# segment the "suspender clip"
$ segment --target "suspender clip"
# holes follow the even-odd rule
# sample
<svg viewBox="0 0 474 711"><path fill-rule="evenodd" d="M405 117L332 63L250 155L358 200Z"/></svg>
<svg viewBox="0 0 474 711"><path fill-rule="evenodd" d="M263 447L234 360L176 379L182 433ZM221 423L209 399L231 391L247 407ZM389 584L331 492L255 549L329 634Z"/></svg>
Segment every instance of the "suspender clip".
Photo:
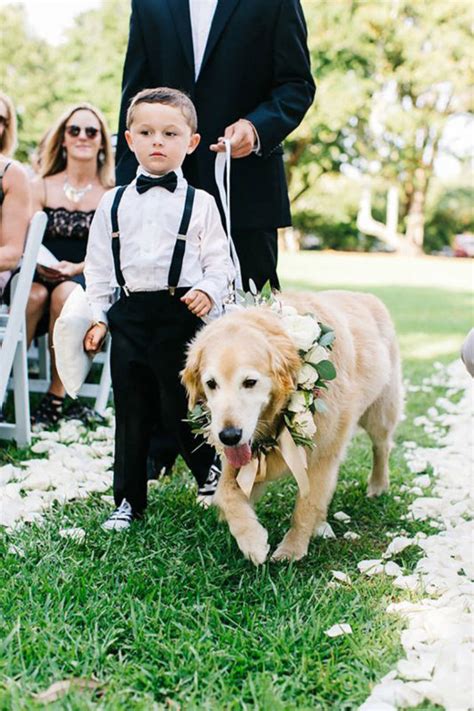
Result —
<svg viewBox="0 0 474 711"><path fill-rule="evenodd" d="M168 289L170 295L173 296L175 295L176 287L172 286L169 286Z"/></svg>
<svg viewBox="0 0 474 711"><path fill-rule="evenodd" d="M130 294L128 287L124 284L123 286L122 284L122 288L126 296L128 297Z"/></svg>
<svg viewBox="0 0 474 711"><path fill-rule="evenodd" d="M118 231L113 231L112 234L112 238L118 238L120 235L120 231L116 230Z"/></svg>

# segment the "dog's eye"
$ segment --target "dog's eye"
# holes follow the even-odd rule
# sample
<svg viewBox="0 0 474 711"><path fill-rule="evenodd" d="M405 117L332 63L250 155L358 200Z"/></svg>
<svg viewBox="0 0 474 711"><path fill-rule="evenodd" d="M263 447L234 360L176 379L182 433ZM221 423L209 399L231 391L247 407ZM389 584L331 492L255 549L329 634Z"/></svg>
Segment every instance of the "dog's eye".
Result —
<svg viewBox="0 0 474 711"><path fill-rule="evenodd" d="M256 379L255 379L248 378L243 381L243 387L247 389L251 389L252 388L256 385L257 381Z"/></svg>
<svg viewBox="0 0 474 711"><path fill-rule="evenodd" d="M217 384L215 380L212 378L206 382L206 386L211 390L215 390L217 388Z"/></svg>

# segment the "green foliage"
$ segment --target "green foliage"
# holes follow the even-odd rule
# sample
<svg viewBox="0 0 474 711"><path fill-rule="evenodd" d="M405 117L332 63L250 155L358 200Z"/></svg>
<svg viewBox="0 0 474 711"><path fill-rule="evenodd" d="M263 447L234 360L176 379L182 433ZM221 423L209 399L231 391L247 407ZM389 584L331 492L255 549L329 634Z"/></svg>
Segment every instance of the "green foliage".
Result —
<svg viewBox="0 0 474 711"><path fill-rule="evenodd" d="M128 32L129 0L103 0L101 8L83 13L77 17L65 43L55 47L40 39L36 38L27 24L24 10L18 5L8 5L0 7L0 87L15 101L19 122L19 146L17 157L21 160L26 160L43 134L62 111L71 104L88 100L104 112L112 131L116 130L120 97L122 69Z"/></svg>
<svg viewBox="0 0 474 711"><path fill-rule="evenodd" d="M433 205L429 207L425 234L425 251L429 252L441 250L444 246L452 245L454 235L464 232L474 232L474 189L470 186L462 186L446 190Z"/></svg>
<svg viewBox="0 0 474 711"><path fill-rule="evenodd" d="M426 210L425 202L444 130L450 117L472 112L472 83L473 69L468 50L471 43L471 3L467 0L458 0L454 3L405 0L401 2L363 2L356 0L342 0L332 3L303 0L308 26L313 70L319 87L317 97L303 124L287 140L287 171L298 227L307 224L310 209L316 216L319 210L320 180L323 174L339 172L342 166L354 168L361 173L397 182L401 190L401 229L404 218ZM317 220L317 231L326 246L356 247L359 243L353 220L331 219Z"/></svg>

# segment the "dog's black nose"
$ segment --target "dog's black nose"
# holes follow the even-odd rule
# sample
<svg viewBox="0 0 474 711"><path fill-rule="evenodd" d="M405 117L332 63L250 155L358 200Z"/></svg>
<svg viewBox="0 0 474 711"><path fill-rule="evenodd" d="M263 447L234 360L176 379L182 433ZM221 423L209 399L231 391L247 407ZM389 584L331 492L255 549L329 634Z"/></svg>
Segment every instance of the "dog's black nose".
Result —
<svg viewBox="0 0 474 711"><path fill-rule="evenodd" d="M238 429L233 427L225 427L219 434L219 438L223 444L229 446L233 446L238 444L241 438L242 434L242 429Z"/></svg>

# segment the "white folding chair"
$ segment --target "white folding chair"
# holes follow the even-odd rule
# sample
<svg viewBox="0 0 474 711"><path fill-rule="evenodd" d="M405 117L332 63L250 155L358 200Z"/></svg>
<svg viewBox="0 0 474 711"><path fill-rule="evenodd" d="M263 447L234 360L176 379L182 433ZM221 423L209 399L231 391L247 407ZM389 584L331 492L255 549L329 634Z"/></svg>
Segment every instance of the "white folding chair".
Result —
<svg viewBox="0 0 474 711"><path fill-rule="evenodd" d="M43 212L36 212L32 219L28 230L25 249L19 272L13 279L11 304L9 310L0 314L0 406L4 403L11 372L13 375L13 386L15 423L0 423L0 439L14 439L19 446L29 445L31 437L27 360L27 339L25 313L37 260L38 253L47 223L47 215Z"/></svg>

